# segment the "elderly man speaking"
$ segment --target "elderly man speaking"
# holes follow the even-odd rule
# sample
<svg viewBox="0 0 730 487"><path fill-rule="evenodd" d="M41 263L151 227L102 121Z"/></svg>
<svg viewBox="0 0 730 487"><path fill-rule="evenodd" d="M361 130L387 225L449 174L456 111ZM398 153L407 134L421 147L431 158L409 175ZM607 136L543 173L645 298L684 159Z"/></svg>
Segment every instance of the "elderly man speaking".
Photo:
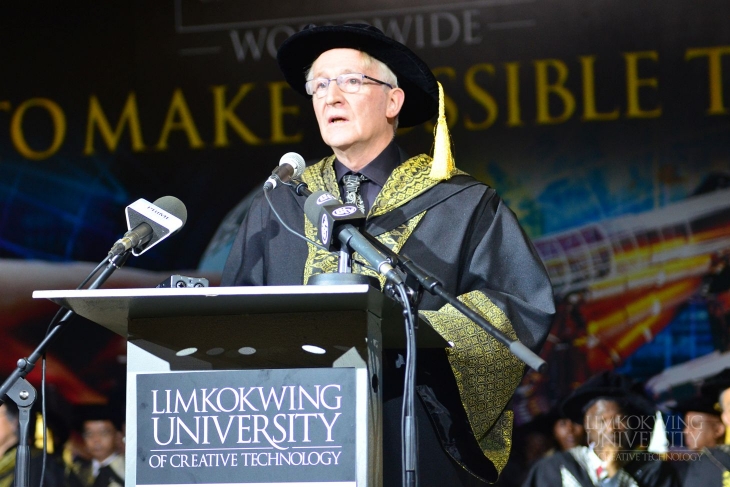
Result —
<svg viewBox="0 0 730 487"><path fill-rule="evenodd" d="M332 154L306 168L301 178L312 191L325 191L359 206L366 216L364 230L395 252L404 253L442 283L444 289L484 315L499 330L536 351L544 344L554 310L552 287L543 265L514 215L493 189L456 168L451 155L440 87L429 67L412 50L369 25L350 24L330 26L309 26L287 39L278 50L278 63L292 89L311 99L323 141L332 149ZM505 408L524 372L524 366L502 344L439 297L425 295L419 306L421 317L454 346L419 355L417 376L418 470L423 485L477 485L495 481L510 452L512 415ZM338 257L285 231L261 196L253 203L239 231L224 271L222 285L295 285L308 283L313 276L338 271ZM384 356L383 412L383 477L386 487L401 484L400 427L403 375L396 353ZM416 126L438 115L434 157L424 154L409 156L394 142L396 127ZM315 241L318 233L303 213L304 199L291 191L271 191L272 205L289 227ZM352 263L352 272L377 276L356 257Z"/></svg>

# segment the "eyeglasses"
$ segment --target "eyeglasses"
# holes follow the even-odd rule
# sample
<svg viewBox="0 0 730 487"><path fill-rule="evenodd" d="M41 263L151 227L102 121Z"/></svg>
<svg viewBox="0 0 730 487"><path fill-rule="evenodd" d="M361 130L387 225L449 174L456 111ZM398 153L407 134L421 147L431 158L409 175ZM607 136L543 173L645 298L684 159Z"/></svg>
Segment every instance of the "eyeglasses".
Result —
<svg viewBox="0 0 730 487"><path fill-rule="evenodd" d="M360 73L347 73L332 79L322 78L317 78L309 80L305 83L305 88L308 95L316 95L318 99L325 96L331 81L336 81L338 87L343 91L349 93L354 93L358 92L363 84L365 84L365 78L379 84L387 86L392 89L392 85Z"/></svg>

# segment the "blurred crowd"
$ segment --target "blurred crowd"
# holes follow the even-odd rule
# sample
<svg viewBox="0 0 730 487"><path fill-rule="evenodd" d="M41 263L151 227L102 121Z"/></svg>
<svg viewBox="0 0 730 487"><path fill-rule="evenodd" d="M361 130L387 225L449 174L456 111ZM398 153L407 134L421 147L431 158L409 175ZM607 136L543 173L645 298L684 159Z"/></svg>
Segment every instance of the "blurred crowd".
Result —
<svg viewBox="0 0 730 487"><path fill-rule="evenodd" d="M556 404L552 410L514 429L512 455L497 484L504 487L580 486L703 487L730 485L730 445L726 445L726 432L730 432L730 368L710 377L688 390L678 391L679 400L668 400L658 405L646 394L642 384L626 376L608 371L593 376Z"/></svg>
<svg viewBox="0 0 730 487"><path fill-rule="evenodd" d="M646 395L642 384L610 370L593 376L556 404L551 411L515 428L511 456L496 485L502 487L584 486L627 487L705 487L730 485L730 446L726 442L730 428L730 368L705 380L678 400L659 406ZM66 421L51 412L46 415L47 465L42 469L42 425L40 415L33 413L29 441L31 445L30 486L39 486L42 474L46 486L79 487L120 487L124 485L124 400L116 400L113 405L76 407ZM11 402L0 405L0 487L14 487L15 458L18 442L18 408Z"/></svg>
<svg viewBox="0 0 730 487"><path fill-rule="evenodd" d="M123 487L125 474L124 441L124 405L119 406L89 405L76 407L69 418L60 418L55 411L46 413L45 430L45 462L43 456L44 422L36 407L31 410L27 442L30 446L29 485L37 487L43 478L43 485L54 487ZM15 478L17 450L20 443L20 410L11 400L0 405L0 487L16 486Z"/></svg>

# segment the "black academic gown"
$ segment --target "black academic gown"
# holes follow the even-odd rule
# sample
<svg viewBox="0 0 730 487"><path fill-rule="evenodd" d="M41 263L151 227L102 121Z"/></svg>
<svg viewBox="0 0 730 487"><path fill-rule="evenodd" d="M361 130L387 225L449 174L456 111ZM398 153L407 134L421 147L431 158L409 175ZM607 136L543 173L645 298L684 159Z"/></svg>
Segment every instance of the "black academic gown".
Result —
<svg viewBox="0 0 730 487"><path fill-rule="evenodd" d="M570 451L562 451L542 459L533 465L522 487L559 487L564 485L561 468L565 469L583 487L594 487L598 484L594 484L583 466L576 459ZM641 487L680 487L677 475L673 468L667 463L657 459L647 459L639 453L636 459L624 466L623 470ZM708 483L703 487L709 487Z"/></svg>
<svg viewBox="0 0 730 487"><path fill-rule="evenodd" d="M429 178L430 157L423 155L405 161L393 172L370 209L364 229L397 252L406 255L438 279L447 291L483 313L493 325L537 352L545 340L554 310L552 288L543 264L513 214L492 188L457 170L450 179L439 182ZM525 366L502 345L439 298L425 293L420 305L421 315L446 339L456 344L452 349L418 355L419 475L431 485L468 485L474 476L492 482L508 459L513 416L505 408L523 374ZM223 273L222 285L302 285L314 274L336 271L338 260L291 234L277 221L264 197L256 197L237 235ZM385 485L400 484L399 426L402 373L388 357L384 358L384 455ZM289 228L316 239L316 229L306 220L303 209L305 200L284 187L269 193L274 206ZM302 178L312 191L325 190L339 197L332 156L308 168ZM441 455L445 460L432 457L426 441L442 444L435 456ZM370 272L354 263L354 271L366 274Z"/></svg>
<svg viewBox="0 0 730 487"><path fill-rule="evenodd" d="M44 476L44 486L49 487L82 487L81 482L71 470L64 465L63 461L59 456L49 454L46 459L46 466ZM0 487L12 487L16 485L15 480L15 471L17 451L17 446L13 446L0 457ZM41 475L43 471L43 451L35 448L30 448L29 477L29 486L36 487L40 485Z"/></svg>
<svg viewBox="0 0 730 487"><path fill-rule="evenodd" d="M683 487L707 487L714 486L721 487L730 486L730 445L722 445L717 447L703 450L702 455L696 460L688 461L687 472L683 482Z"/></svg>

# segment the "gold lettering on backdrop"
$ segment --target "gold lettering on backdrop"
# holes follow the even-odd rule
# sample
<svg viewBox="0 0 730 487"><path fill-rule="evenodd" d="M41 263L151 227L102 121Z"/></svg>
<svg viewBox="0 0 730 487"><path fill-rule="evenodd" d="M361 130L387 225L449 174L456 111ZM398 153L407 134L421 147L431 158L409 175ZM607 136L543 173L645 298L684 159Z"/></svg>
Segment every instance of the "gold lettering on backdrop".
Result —
<svg viewBox="0 0 730 487"><path fill-rule="evenodd" d="M121 139L125 126L129 126L129 132L132 150L138 152L145 149L142 134L139 117L138 108L136 101L136 94L132 91L128 96L121 114L117 123L116 127L113 131L111 126L102 108L98 98L94 95L90 96L86 133L85 146L83 152L84 155L91 155L95 153L94 142L94 130L96 126L109 151L113 153L116 149Z"/></svg>
<svg viewBox="0 0 730 487"><path fill-rule="evenodd" d="M708 67L709 95L709 106L707 110L707 115L721 115L728 114L728 109L724 106L723 92L722 69L722 61L721 57L724 55L730 55L730 46L718 46L716 47L687 49L685 55L685 60L688 61L700 57L707 57Z"/></svg>
<svg viewBox="0 0 730 487"><path fill-rule="evenodd" d="M230 102L226 105L226 85L212 86L214 106L215 135L214 142L214 147L229 147L229 142L227 132L227 126L230 125L243 141L251 145L261 145L264 141L256 136L238 117L235 113L237 106L254 87L254 83L241 84L237 93Z"/></svg>
<svg viewBox="0 0 730 487"><path fill-rule="evenodd" d="M639 69L638 65L640 60L647 60L658 61L658 53L654 51L624 53L626 68L627 104L626 118L656 118L661 116L662 111L660 106L651 110L642 110L639 97L640 88L645 87L656 89L658 88L658 82L657 78L640 78L638 73Z"/></svg>
<svg viewBox="0 0 730 487"><path fill-rule="evenodd" d="M506 78L508 117L506 125L509 127L514 127L523 126L524 124L521 118L521 111L519 95L520 94L519 77L520 62L510 62L504 64L507 80Z"/></svg>
<svg viewBox="0 0 730 487"><path fill-rule="evenodd" d="M596 105L595 82L594 63L597 56L581 56L580 59L582 69L583 95L583 121L605 121L618 119L621 111L617 108L611 112L605 113L598 112Z"/></svg>
<svg viewBox="0 0 730 487"><path fill-rule="evenodd" d="M452 98L450 98L446 93L447 89L444 85L444 107L445 115L448 127L454 127L458 120L458 107ZM455 80L457 75L455 69L451 67L438 67L431 70L436 78L438 78L442 75L444 75L451 80ZM431 121L424 123L424 130L429 133L433 133L435 126Z"/></svg>
<svg viewBox="0 0 730 487"><path fill-rule="evenodd" d="M63 111L57 103L47 98L31 98L20 104L11 118L10 127L11 139L17 151L24 157L31 160L42 160L51 156L57 152L61 146L65 138L66 130L66 119ZM36 151L29 146L26 140L23 130L23 120L27 110L34 107L45 109L51 117L53 128L53 138L49 147L43 151Z"/></svg>
<svg viewBox="0 0 730 487"><path fill-rule="evenodd" d="M285 134L283 116L286 114L297 116L300 110L298 105L283 105L282 91L286 89L291 89L286 81L269 83L271 120L271 142L277 144L295 143L302 141L302 132L289 136Z"/></svg>
<svg viewBox="0 0 730 487"><path fill-rule="evenodd" d="M496 102L492 96L478 84L475 78L478 73L482 72L494 77L495 73L495 67L491 64L484 63L474 65L469 68L465 75L465 86L467 94L473 99L478 102L481 107L483 107L486 113L484 119L479 123L472 121L468 114L465 116L464 125L467 130L481 130L486 129L492 125L497 118L499 110Z"/></svg>
<svg viewBox="0 0 730 487"><path fill-rule="evenodd" d="M658 73L659 55L657 51L626 52L613 57L585 54L569 60L539 59L528 61L512 61L497 63L481 62L464 67L464 72L450 65L434 68L434 74L444 83L446 116L449 127L470 131L488 130L501 121L507 127L523 127L527 117L533 125L555 125L577 119L576 99L583 103L579 122L614 121L620 119L654 119L662 116ZM201 116L213 120L213 131L210 142L201 138L183 92L180 88L173 90L155 150L167 151L173 131L183 131L189 148L198 149L208 146L218 148L231 146L230 132L234 133L232 144L242 141L246 145L257 146L270 143L280 145L299 143L304 139L301 114L311 108L305 100L295 97L287 104L285 100L289 87L281 80L266 82L270 120L260 117L262 121L251 127L243 122L245 99L257 88L254 82L231 86L217 85L211 86L212 100ZM38 97L17 102L8 99L0 100L0 122L4 123L7 115L9 127L0 126L0 130L9 130L12 146L22 158L41 161L57 154L67 140L67 122L65 112L57 101ZM136 153L147 149L143 135L142 123L151 119L137 103L137 90L125 94L126 99L118 102L108 101L96 94L89 95L88 107L84 107L87 117L79 131L86 129L81 146L70 149L90 157L98 152L97 141L112 154L129 140L129 148ZM724 97L727 81L723 68L730 55L730 46L685 48L683 58L690 74L707 65L708 103L700 108L708 116L727 116L730 112ZM600 84L606 82L597 74L600 62L607 62L616 70L616 60L622 60L625 67L625 94L611 85L609 91ZM43 130L44 125L32 122L45 116L50 118L50 137ZM266 123L270 126L271 138L260 138L252 129L265 130ZM111 113L102 103L122 107L120 112ZM611 95L613 106L601 98L602 93ZM433 131L433 123L425 123L423 131ZM399 136L410 132L413 128L398 129ZM534 103L526 88L533 84ZM417 32L415 23L409 26L411 37ZM679 107L687 112L695 109L684 104ZM570 80L570 74L578 74L582 79ZM696 83L691 83L685 89L696 89Z"/></svg>
<svg viewBox="0 0 730 487"><path fill-rule="evenodd" d="M575 110L575 99L571 92L564 86L568 76L568 67L563 61L556 59L546 59L534 61L536 81L535 79L537 111L537 124L556 124L561 123L569 119ZM557 96L561 99L563 106L563 112L556 116L552 116L550 112L550 97L551 93ZM557 75L557 80L552 83L548 82L549 76L549 70L552 69Z"/></svg>
<svg viewBox="0 0 730 487"><path fill-rule="evenodd" d="M179 88L174 91L160 137L155 147L158 150L167 150L168 137L173 130L182 130L186 134L191 148L198 149L205 146L198 132L183 93L181 89Z"/></svg>

